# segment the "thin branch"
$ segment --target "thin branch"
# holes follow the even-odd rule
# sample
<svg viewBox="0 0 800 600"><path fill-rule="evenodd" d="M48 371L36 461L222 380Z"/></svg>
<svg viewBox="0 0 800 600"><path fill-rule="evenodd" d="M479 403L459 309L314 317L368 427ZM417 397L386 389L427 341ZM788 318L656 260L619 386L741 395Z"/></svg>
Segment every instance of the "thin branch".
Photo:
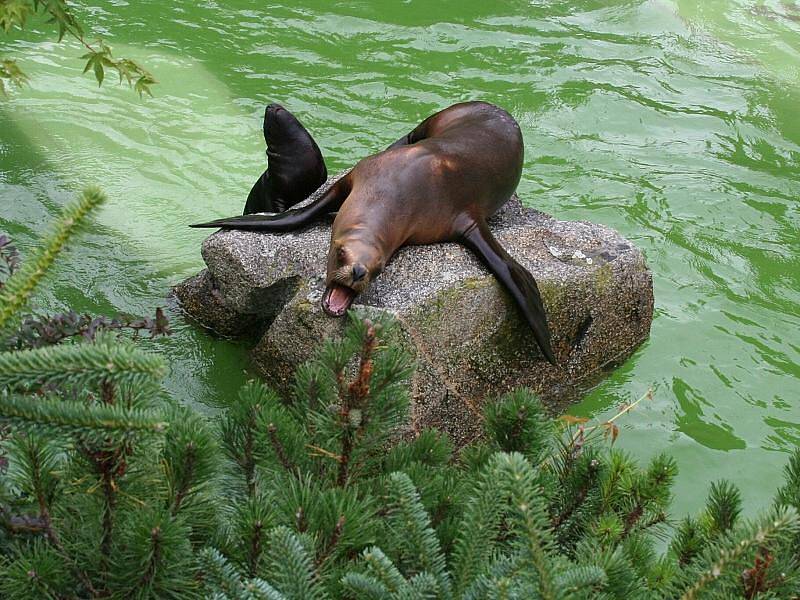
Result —
<svg viewBox="0 0 800 600"><path fill-rule="evenodd" d="M370 382L373 370L373 364L372 357L377 344L377 338L375 326L370 320L365 320L367 330L364 339L357 379L348 386L348 393L344 396L339 416L343 430L341 456L337 478L337 485L342 488L346 485L349 473L351 455L357 438L363 430L365 423L363 416L360 422L354 427L350 420L351 412L355 409L360 409L370 393Z"/></svg>
<svg viewBox="0 0 800 600"><path fill-rule="evenodd" d="M327 561L340 541L346 521L345 515L340 515L335 526L330 539L328 543L316 562L318 571L323 564Z"/></svg>
<svg viewBox="0 0 800 600"><path fill-rule="evenodd" d="M288 457L285 449L277 434L277 429L274 423L270 423L267 428L269 436L270 442L279 460L286 471L294 471L294 467Z"/></svg>

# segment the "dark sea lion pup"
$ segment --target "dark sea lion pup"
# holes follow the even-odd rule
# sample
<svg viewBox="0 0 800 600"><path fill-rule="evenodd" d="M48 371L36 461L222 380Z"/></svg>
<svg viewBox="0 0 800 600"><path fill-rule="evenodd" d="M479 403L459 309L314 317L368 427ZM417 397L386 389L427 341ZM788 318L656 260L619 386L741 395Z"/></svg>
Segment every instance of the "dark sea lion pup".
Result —
<svg viewBox="0 0 800 600"><path fill-rule="evenodd" d="M282 212L308 197L327 180L327 170L319 147L305 128L294 115L278 104L270 104L265 111L263 131L267 146L268 167L254 185L248 197L244 210L244 215L260 212Z"/></svg>
<svg viewBox="0 0 800 600"><path fill-rule="evenodd" d="M342 316L354 300L382 270L395 251L405 244L460 243L473 250L511 295L532 329L537 343L547 360L555 364L547 321L537 284L531 274L511 257L494 238L487 225L487 219L509 200L520 179L523 161L522 135L517 122L504 110L484 102L469 102L455 105L433 115L384 151L362 160L318 199L304 207L273 215L255 215L223 219L195 226L278 232L296 229L307 225L323 214L339 211L333 223L327 268L326 289L321 302L325 312L334 316Z"/></svg>

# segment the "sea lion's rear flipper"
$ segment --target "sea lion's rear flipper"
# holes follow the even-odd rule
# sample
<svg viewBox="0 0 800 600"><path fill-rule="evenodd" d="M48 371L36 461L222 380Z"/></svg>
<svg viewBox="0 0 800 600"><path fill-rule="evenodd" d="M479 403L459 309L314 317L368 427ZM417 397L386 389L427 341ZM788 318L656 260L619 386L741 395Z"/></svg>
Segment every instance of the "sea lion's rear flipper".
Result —
<svg viewBox="0 0 800 600"><path fill-rule="evenodd" d="M265 170L261 177L256 182L251 189L244 208L243 215L247 215L257 213L270 212L274 210L274 200L272 197L272 192L269 185L269 171Z"/></svg>
<svg viewBox="0 0 800 600"><path fill-rule="evenodd" d="M322 215L338 210L349 195L351 187L350 173L340 179L318 198L305 206L278 213L245 215L220 219L211 222L189 225L195 228L218 228L273 232L277 232L294 230L309 224Z"/></svg>
<svg viewBox="0 0 800 600"><path fill-rule="evenodd" d="M510 293L532 329L539 348L550 363L555 365L556 361L550 342L551 336L547 322L546 315L536 281L531 274L511 257L493 236L485 222L478 222L462 235L460 241L477 254L480 259Z"/></svg>

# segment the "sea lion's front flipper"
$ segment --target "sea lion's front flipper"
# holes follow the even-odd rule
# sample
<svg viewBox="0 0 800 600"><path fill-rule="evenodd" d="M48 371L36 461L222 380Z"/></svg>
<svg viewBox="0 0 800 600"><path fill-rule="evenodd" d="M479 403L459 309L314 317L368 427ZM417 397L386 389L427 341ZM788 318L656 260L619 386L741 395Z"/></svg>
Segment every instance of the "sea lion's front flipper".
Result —
<svg viewBox="0 0 800 600"><path fill-rule="evenodd" d="M493 236L485 222L478 222L462 235L460 241L474 252L510 293L533 330L534 336L542 352L549 362L555 365L556 361L550 342L551 335L548 327L546 315L536 281L531 274L511 257Z"/></svg>
<svg viewBox="0 0 800 600"><path fill-rule="evenodd" d="M399 147L411 145L426 138L428 136L427 131L428 123L434 115L426 119L416 127L416 128L393 143L386 149L389 150Z"/></svg>
<svg viewBox="0 0 800 600"><path fill-rule="evenodd" d="M272 192L269 185L269 170L265 170L261 177L256 182L251 189L244 208L243 215L247 215L255 213L272 212L274 209L274 200L272 197Z"/></svg>
<svg viewBox="0 0 800 600"><path fill-rule="evenodd" d="M247 215L225 218L205 223L189 225L195 228L216 228L274 232L294 230L309 224L322 215L339 210L349 194L351 187L351 179L349 173L332 185L330 189L314 201L303 207L272 214L259 214Z"/></svg>

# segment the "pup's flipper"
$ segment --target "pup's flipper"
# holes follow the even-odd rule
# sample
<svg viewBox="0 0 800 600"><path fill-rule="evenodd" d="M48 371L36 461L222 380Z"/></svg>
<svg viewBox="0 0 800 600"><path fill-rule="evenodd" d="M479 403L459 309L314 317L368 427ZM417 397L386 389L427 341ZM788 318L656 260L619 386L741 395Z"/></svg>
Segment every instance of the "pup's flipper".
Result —
<svg viewBox="0 0 800 600"><path fill-rule="evenodd" d="M493 236L485 222L478 222L472 227L467 229L459 241L475 253L503 286L508 290L532 329L539 348L550 363L556 365L556 360L551 345L551 337L544 308L536 282L532 275L509 255Z"/></svg>
<svg viewBox="0 0 800 600"><path fill-rule="evenodd" d="M269 170L265 170L261 177L256 182L251 189L244 208L243 215L247 215L255 213L271 212L274 211L274 202L269 184Z"/></svg>
<svg viewBox="0 0 800 600"><path fill-rule="evenodd" d="M321 216L338 210L349 195L351 186L349 173L332 185L330 189L314 201L303 207L278 213L245 215L220 219L210 222L190 225L190 227L201 228L218 228L273 232L290 231L308 225Z"/></svg>

